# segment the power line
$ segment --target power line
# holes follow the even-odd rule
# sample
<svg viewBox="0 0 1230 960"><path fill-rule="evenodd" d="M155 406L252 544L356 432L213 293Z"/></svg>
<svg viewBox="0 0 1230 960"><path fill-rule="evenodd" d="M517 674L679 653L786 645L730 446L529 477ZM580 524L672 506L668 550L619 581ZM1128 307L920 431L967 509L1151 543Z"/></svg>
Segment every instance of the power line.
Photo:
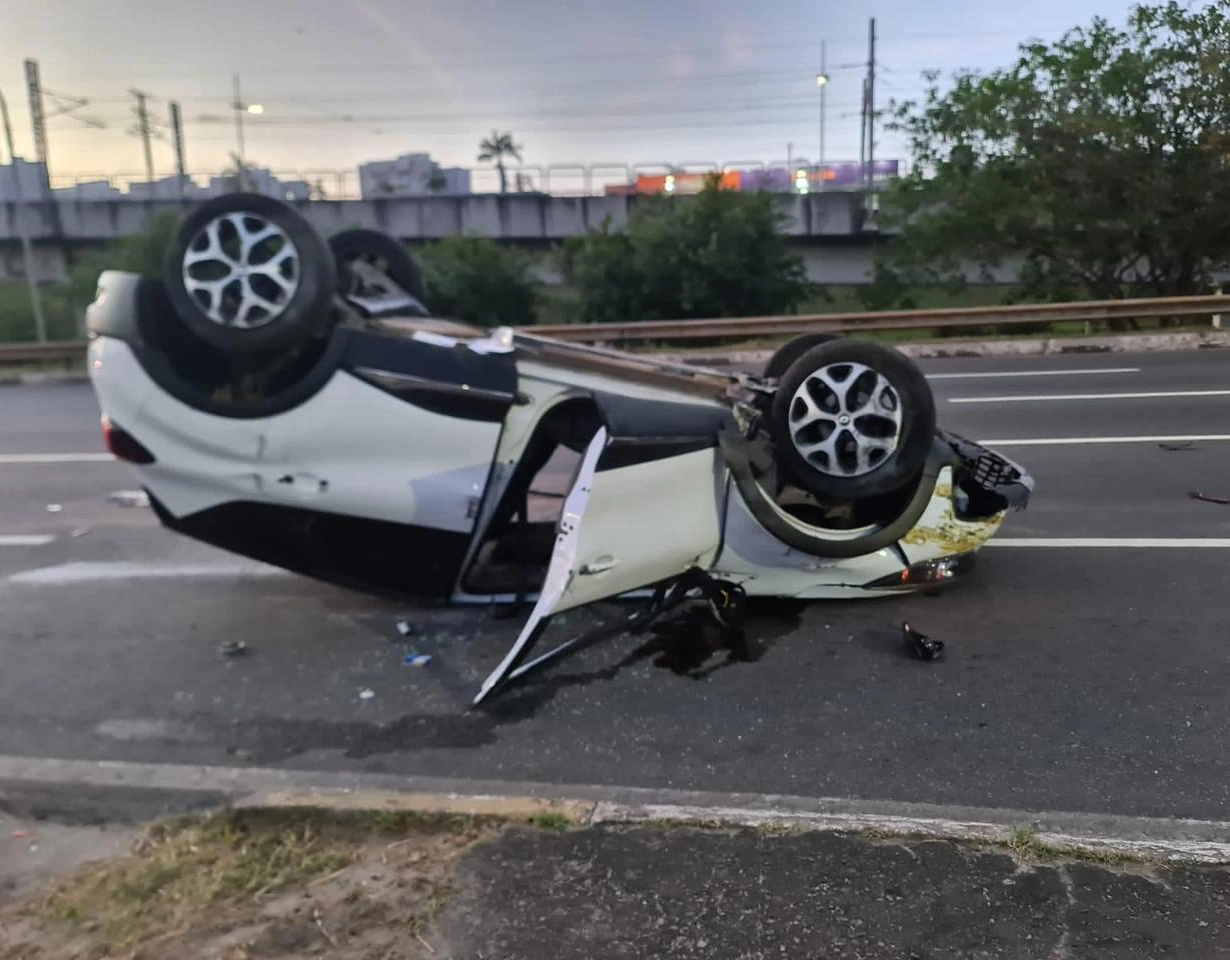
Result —
<svg viewBox="0 0 1230 960"><path fill-rule="evenodd" d="M619 51L595 51L562 57L498 60L487 58L476 60L449 59L448 67L469 73L486 70L499 71L515 68L539 69L556 65L585 64L679 57L731 56L728 46L649 50L638 48ZM243 76L248 77L289 76L317 76L328 73L378 74L383 73L411 74L431 72L432 68L402 62L382 64L362 63L314 63L301 66L263 69L243 65ZM1015 38L1024 42L1039 33L1051 34L1064 32L1072 26L1068 24L1034 32L1012 30L917 32L893 33L879 36L879 44L886 47L918 40L954 40ZM791 49L814 52L818 59L820 40L800 41L794 40L742 45L741 50L749 53ZM218 77L220 69L187 72L168 63L169 74L149 73L150 61L143 61L141 76L161 79ZM851 35L826 38L833 44L861 44L866 38ZM131 74L133 68L126 68L125 72L81 74L85 79L105 79ZM153 69L162 69L163 65L158 63Z"/></svg>

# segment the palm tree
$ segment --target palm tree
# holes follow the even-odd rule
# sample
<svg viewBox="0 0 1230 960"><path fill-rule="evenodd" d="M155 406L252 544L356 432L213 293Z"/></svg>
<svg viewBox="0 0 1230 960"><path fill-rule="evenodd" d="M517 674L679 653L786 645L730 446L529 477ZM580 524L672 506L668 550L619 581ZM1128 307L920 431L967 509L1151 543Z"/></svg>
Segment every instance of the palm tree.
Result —
<svg viewBox="0 0 1230 960"><path fill-rule="evenodd" d="M520 162L522 158L521 154L522 146L514 143L511 133L501 133L493 131L492 136L480 142L479 162L495 162L499 175L501 193L507 193L507 175L503 157L509 156Z"/></svg>

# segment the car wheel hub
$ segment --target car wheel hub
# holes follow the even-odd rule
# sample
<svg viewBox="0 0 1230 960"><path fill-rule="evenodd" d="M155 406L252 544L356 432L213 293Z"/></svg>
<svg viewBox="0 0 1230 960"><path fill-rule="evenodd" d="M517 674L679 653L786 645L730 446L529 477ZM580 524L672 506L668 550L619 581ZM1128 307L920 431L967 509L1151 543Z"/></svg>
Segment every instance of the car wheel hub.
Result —
<svg viewBox="0 0 1230 960"><path fill-rule="evenodd" d="M182 274L185 287L206 317L215 324L254 330L274 321L284 313L298 289L300 281L300 254L294 243L284 230L264 218L247 213L227 213L214 218L200 229L189 244L183 259Z"/></svg>
<svg viewBox="0 0 1230 960"><path fill-rule="evenodd" d="M899 393L888 379L872 368L853 362L831 364L813 371L799 386L791 399L788 422L790 439L796 450L808 464L821 473L838 477L858 477L876 470L895 452L900 442L903 412Z"/></svg>

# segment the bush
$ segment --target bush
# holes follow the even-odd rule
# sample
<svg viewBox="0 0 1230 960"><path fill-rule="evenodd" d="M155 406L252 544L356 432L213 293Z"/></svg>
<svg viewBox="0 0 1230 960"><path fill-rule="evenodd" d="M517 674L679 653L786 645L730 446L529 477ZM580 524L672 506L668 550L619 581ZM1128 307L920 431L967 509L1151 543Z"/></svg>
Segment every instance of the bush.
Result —
<svg viewBox="0 0 1230 960"><path fill-rule="evenodd" d="M26 281L0 281L0 342L31 342L37 340L37 327ZM41 284L40 289L40 299L49 340L72 340L78 337L75 313L70 303L66 286L62 284Z"/></svg>
<svg viewBox="0 0 1230 960"><path fill-rule="evenodd" d="M163 214L151 220L144 230L80 255L69 271L69 294L74 306L84 309L94 297L99 275L105 270L118 270L161 279L163 271L163 258L181 219L178 214Z"/></svg>
<svg viewBox="0 0 1230 960"><path fill-rule="evenodd" d="M566 278L581 291L581 313L586 322L700 318L779 314L793 311L810 293L802 260L791 251L771 194L722 191L712 182L698 196L683 198L662 196L639 199L624 231L613 230L609 220L599 229L564 245L560 263Z"/></svg>
<svg viewBox="0 0 1230 960"><path fill-rule="evenodd" d="M501 244L490 238L472 235L456 235L424 247L417 255L422 266L429 304L434 314L483 327L531 325L535 319L535 298L539 282L533 274L531 258L523 250Z"/></svg>

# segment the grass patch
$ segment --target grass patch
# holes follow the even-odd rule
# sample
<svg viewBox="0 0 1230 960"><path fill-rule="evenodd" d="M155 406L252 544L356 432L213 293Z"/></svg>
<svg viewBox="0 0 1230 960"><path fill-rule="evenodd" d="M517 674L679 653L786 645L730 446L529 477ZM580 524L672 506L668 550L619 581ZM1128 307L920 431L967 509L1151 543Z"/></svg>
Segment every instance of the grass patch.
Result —
<svg viewBox="0 0 1230 960"><path fill-rule="evenodd" d="M361 957L382 937L422 931L447 901L449 868L458 854L495 828L474 818L398 812L362 813L303 810L249 810L165 822L153 826L131 856L86 867L60 880L40 897L0 913L0 960L18 960L33 943L46 950L39 957L133 955L155 956L196 955L202 944L218 942L235 929L254 929L254 943L287 939L287 924L298 923L296 940L335 941L350 935ZM368 929L377 916L397 919Z"/></svg>
<svg viewBox="0 0 1230 960"><path fill-rule="evenodd" d="M563 814L555 813L541 813L531 817L530 822L539 829L561 832L566 830L572 826L572 820Z"/></svg>
<svg viewBox="0 0 1230 960"><path fill-rule="evenodd" d="M1118 851L1053 844L1042 840L1036 831L1030 828L1014 828L1004 846L1021 861L1033 864L1048 864L1078 861L1110 866L1153 862L1148 858Z"/></svg>

